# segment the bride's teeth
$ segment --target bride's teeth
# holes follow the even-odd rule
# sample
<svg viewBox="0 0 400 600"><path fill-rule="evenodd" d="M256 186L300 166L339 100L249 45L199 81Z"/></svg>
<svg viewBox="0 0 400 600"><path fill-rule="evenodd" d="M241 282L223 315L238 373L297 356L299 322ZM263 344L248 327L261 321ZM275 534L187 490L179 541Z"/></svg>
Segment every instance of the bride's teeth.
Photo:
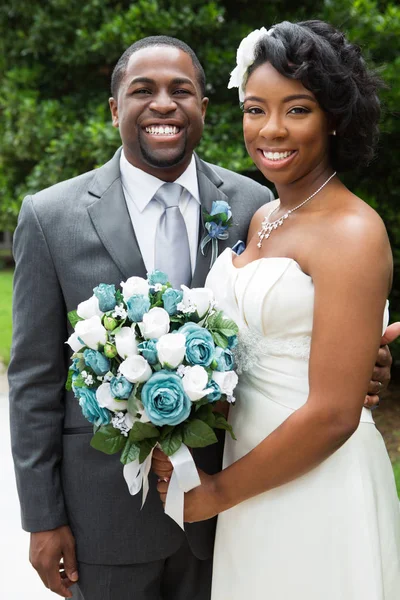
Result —
<svg viewBox="0 0 400 600"><path fill-rule="evenodd" d="M276 152L269 152L263 151L263 153L264 157L270 160L281 160L291 155L294 151Z"/></svg>
<svg viewBox="0 0 400 600"><path fill-rule="evenodd" d="M167 126L155 125L153 126L149 126L145 128L146 132L155 135L174 135L178 133L179 132L179 128L175 126Z"/></svg>

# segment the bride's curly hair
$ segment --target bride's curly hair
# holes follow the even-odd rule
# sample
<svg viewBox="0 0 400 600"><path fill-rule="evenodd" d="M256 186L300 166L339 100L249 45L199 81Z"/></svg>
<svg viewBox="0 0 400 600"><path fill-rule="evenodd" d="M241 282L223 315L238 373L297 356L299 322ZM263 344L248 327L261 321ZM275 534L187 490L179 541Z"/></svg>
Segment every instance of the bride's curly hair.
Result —
<svg viewBox="0 0 400 600"><path fill-rule="evenodd" d="M269 62L278 72L287 77L297 79L314 94L321 107L329 116L337 135L331 136L330 153L332 167L338 171L344 171L368 164L374 156L374 148L378 138L378 124L380 117L380 102L376 91L384 84L376 73L368 69L358 46L349 42L344 34L325 22L318 20L311 20L295 23L283 22L273 27L271 32L257 43L255 50L255 62L248 68L247 79L255 69L265 62Z"/></svg>

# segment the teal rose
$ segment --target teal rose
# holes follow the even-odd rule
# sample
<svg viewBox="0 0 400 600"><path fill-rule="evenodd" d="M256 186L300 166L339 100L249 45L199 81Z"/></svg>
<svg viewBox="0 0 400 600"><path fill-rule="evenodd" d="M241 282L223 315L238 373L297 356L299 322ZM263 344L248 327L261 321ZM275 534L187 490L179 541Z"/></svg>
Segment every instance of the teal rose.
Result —
<svg viewBox="0 0 400 600"><path fill-rule="evenodd" d="M137 348L142 355L146 359L149 364L153 365L157 364L158 360L158 355L157 351L156 344L158 340L156 339L151 339L138 344Z"/></svg>
<svg viewBox="0 0 400 600"><path fill-rule="evenodd" d="M115 308L116 302L115 293L116 295L116 290L114 285L111 285L102 283L93 289L94 294L99 302L99 307L102 312L106 312L111 310Z"/></svg>
<svg viewBox="0 0 400 600"><path fill-rule="evenodd" d="M117 399L128 399L131 393L133 388L133 384L126 379L126 378L122 376L113 377L110 382L110 390L113 397Z"/></svg>
<svg viewBox="0 0 400 600"><path fill-rule="evenodd" d="M208 382L207 386L210 390L211 387L212 391L207 396L209 403L213 403L219 401L222 395L222 393L220 387L217 382L212 379Z"/></svg>
<svg viewBox="0 0 400 600"><path fill-rule="evenodd" d="M148 297L140 294L136 294L131 296L126 302L127 308L127 312L129 319L133 322L137 323L142 321L144 316L150 309L150 301Z"/></svg>
<svg viewBox="0 0 400 600"><path fill-rule="evenodd" d="M209 367L214 358L215 350L215 345L211 334L209 331L194 323L187 323L179 329L179 333L185 334L186 340L186 357L189 363L205 367Z"/></svg>
<svg viewBox="0 0 400 600"><path fill-rule="evenodd" d="M191 401L184 391L181 378L173 372L162 370L153 375L143 386L141 394L141 398L147 415L153 424L158 426L169 425L174 426L179 424L189 417L192 405Z"/></svg>
<svg viewBox="0 0 400 600"><path fill-rule="evenodd" d="M147 274L147 277L149 285L153 286L157 284L166 285L168 282L168 276L164 272L157 270L155 270L150 273Z"/></svg>
<svg viewBox="0 0 400 600"><path fill-rule="evenodd" d="M232 335L227 338L228 340L228 347L231 351L232 350L238 345L238 339L237 335Z"/></svg>
<svg viewBox="0 0 400 600"><path fill-rule="evenodd" d="M172 288L168 288L162 296L162 299L164 308L168 313L171 317L177 313L177 307L180 302L182 302L183 296L183 292Z"/></svg>
<svg viewBox="0 0 400 600"><path fill-rule="evenodd" d="M230 207L230 206L227 202L223 201L214 201L212 205L212 210L211 208L210 216L213 216L222 214L226 215L226 220L229 220L231 218L232 214Z"/></svg>
<svg viewBox="0 0 400 600"><path fill-rule="evenodd" d="M220 371L230 371L234 369L234 355L229 348L225 349L220 347L216 347L214 359L216 361L217 365L215 370Z"/></svg>
<svg viewBox="0 0 400 600"><path fill-rule="evenodd" d="M86 349L83 354L83 356L86 366L90 367L94 372L98 376L106 374L110 369L110 363L108 359L100 352L95 350L90 349Z"/></svg>
<svg viewBox="0 0 400 600"><path fill-rule="evenodd" d="M97 426L108 424L110 421L110 414L108 410L101 407L99 405L96 398L96 394L95 390L89 389L84 387L78 388L74 387L74 391L75 395L79 401L84 417L90 422Z"/></svg>

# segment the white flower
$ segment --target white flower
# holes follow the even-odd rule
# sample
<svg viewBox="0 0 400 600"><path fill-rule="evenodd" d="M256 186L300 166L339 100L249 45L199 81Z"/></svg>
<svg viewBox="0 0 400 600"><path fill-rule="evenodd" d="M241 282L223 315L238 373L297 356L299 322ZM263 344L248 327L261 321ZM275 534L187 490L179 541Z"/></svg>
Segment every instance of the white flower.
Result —
<svg viewBox="0 0 400 600"><path fill-rule="evenodd" d="M144 423L146 423L150 422L150 421L149 417L148 417L143 404L141 401L138 401L137 406L137 412L140 416L139 420Z"/></svg>
<svg viewBox="0 0 400 600"><path fill-rule="evenodd" d="M129 278L126 282L121 282L121 287L123 291L123 296L125 301L129 299L132 295L141 295L148 296L149 292L149 285L146 279L139 277L134 276Z"/></svg>
<svg viewBox="0 0 400 600"><path fill-rule="evenodd" d="M127 437L134 423L134 420L129 413L117 412L111 420L111 422L114 428L119 429L124 436Z"/></svg>
<svg viewBox="0 0 400 600"><path fill-rule="evenodd" d="M79 338L83 341L84 345L94 350L97 350L99 345L105 345L107 338L107 333L101 322L101 318L97 315L82 321L78 321L75 327L75 332Z"/></svg>
<svg viewBox="0 0 400 600"><path fill-rule="evenodd" d="M94 382L93 376L90 374L85 377L84 382L87 386L91 386Z"/></svg>
<svg viewBox="0 0 400 600"><path fill-rule="evenodd" d="M158 339L169 332L170 324L170 319L169 315L165 309L156 306L143 316L143 321L140 325L140 327L142 334L145 339Z"/></svg>
<svg viewBox="0 0 400 600"><path fill-rule="evenodd" d="M236 59L237 65L231 73L230 80L228 84L228 88L239 87L239 98L242 103L244 99L244 91L245 79L248 68L252 65L255 59L255 47L259 40L266 35L271 35L273 27L267 31L263 26L261 29L257 29L253 31L246 37L242 40L238 48Z"/></svg>
<svg viewBox="0 0 400 600"><path fill-rule="evenodd" d="M121 302L120 304L116 306L112 315L113 318L118 318L125 319L127 316L127 312L125 309L123 304Z"/></svg>
<svg viewBox="0 0 400 600"><path fill-rule="evenodd" d="M218 384L220 388L222 393L228 396L233 396L233 392L238 382L238 378L237 374L233 371L219 372L221 371L214 371L212 375L212 379Z"/></svg>
<svg viewBox="0 0 400 600"><path fill-rule="evenodd" d="M156 345L159 360L163 367L164 366L175 369L182 363L186 350L186 336L178 333L170 333L162 336L158 341Z"/></svg>
<svg viewBox="0 0 400 600"><path fill-rule="evenodd" d="M134 383L142 383L146 381L151 377L152 373L151 367L144 357L138 355L136 356L131 356L122 362L119 367L119 371L129 382Z"/></svg>
<svg viewBox="0 0 400 600"><path fill-rule="evenodd" d="M211 304L214 300L214 296L212 290L208 288L194 288L190 289L184 285L181 285L181 289L183 290L183 297L182 301L184 306L187 308L191 307L195 307L200 318L204 317L210 307Z"/></svg>
<svg viewBox="0 0 400 600"><path fill-rule="evenodd" d="M182 379L182 384L186 393L192 401L197 401L213 391L213 388L207 388L208 380L208 376L207 372L203 367L196 365L188 369Z"/></svg>
<svg viewBox="0 0 400 600"><path fill-rule="evenodd" d="M74 352L78 352L84 345L78 338L78 336L76 332L74 332L74 333L70 335L66 343L69 345Z"/></svg>
<svg viewBox="0 0 400 600"><path fill-rule="evenodd" d="M84 319L89 319L94 316L102 317L104 313L100 310L99 305L99 300L94 294L91 298L78 304L77 311L78 316Z"/></svg>
<svg viewBox="0 0 400 600"><path fill-rule="evenodd" d="M158 283L154 285L154 291L157 292L162 291L163 289L163 285L160 283Z"/></svg>
<svg viewBox="0 0 400 600"><path fill-rule="evenodd" d="M127 409L128 404L126 400L117 400L112 396L110 387L110 383L103 383L96 389L96 398L98 403L100 407L109 409L114 412L122 411Z"/></svg>
<svg viewBox="0 0 400 600"><path fill-rule="evenodd" d="M176 373L181 377L183 377L188 370L190 370L190 367L188 366L181 365L177 368Z"/></svg>
<svg viewBox="0 0 400 600"><path fill-rule="evenodd" d="M115 344L118 353L120 357L124 359L130 356L133 356L138 354L136 338L135 333L133 328L129 327L122 327L115 335Z"/></svg>

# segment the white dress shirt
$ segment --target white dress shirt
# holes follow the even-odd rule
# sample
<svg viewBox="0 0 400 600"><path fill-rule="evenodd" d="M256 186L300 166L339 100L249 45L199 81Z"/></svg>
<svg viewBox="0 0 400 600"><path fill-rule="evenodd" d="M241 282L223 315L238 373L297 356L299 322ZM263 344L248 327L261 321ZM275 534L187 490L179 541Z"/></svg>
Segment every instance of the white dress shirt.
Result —
<svg viewBox="0 0 400 600"><path fill-rule="evenodd" d="M126 158L122 150L120 161L120 168L122 185L129 213L144 263L148 272L154 270L156 231L160 217L164 209L158 201L151 201L158 190L165 182L133 166ZM174 183L180 184L183 188L179 202L179 206L185 222L188 236L192 271L192 275L195 269L198 244L199 223L201 206L200 202L195 158L193 154L190 164L184 172Z"/></svg>

